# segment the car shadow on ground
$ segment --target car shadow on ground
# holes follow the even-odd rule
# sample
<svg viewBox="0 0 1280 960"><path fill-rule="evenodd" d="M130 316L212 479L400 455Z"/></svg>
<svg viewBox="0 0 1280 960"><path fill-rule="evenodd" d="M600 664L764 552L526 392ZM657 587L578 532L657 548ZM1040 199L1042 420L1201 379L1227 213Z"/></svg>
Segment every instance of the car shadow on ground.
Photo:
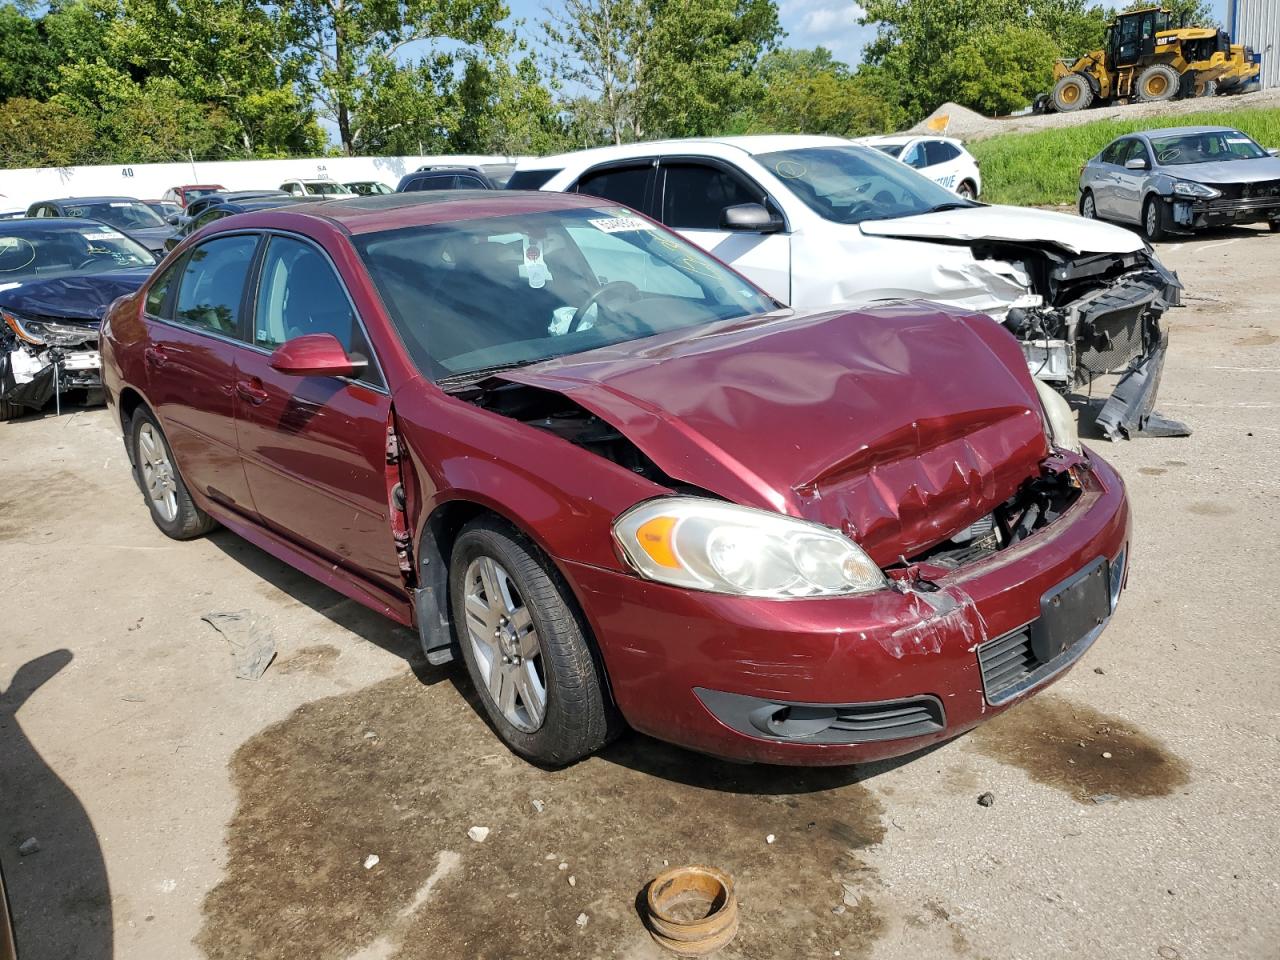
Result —
<svg viewBox="0 0 1280 960"><path fill-rule="evenodd" d="M63 649L47 653L19 667L6 689L0 692L0 798L0 847L3 851L6 887L13 910L18 953L22 960L111 960L114 952L111 893L102 850L90 817L72 789L60 778L23 731L19 719L22 706L73 659L70 651ZM38 848L23 855L18 849L34 840Z"/></svg>
<svg viewBox="0 0 1280 960"><path fill-rule="evenodd" d="M741 794L782 796L830 790L871 779L936 750L943 744L934 744L905 756L866 764L829 767L794 767L732 762L671 745L628 729L598 754L603 760L628 769L685 786ZM291 567L228 530L220 528L206 538L222 552L271 585L353 634L405 660L421 684L429 686L446 680L498 738L455 648L455 662L440 666L431 665L424 659L415 633L349 599Z"/></svg>
<svg viewBox="0 0 1280 960"><path fill-rule="evenodd" d="M230 558L270 585L351 633L405 660L421 682L429 686L447 678L448 669L431 666L423 655L416 633L350 599L280 560L223 527L208 535L206 539Z"/></svg>

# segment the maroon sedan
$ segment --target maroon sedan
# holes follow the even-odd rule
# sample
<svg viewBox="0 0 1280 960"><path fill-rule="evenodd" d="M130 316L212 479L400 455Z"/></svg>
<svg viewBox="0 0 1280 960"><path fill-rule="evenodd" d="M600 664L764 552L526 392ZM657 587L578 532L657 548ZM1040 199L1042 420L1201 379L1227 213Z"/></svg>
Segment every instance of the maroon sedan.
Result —
<svg viewBox="0 0 1280 960"><path fill-rule="evenodd" d="M1035 387L1017 343L990 319L918 303L804 314L785 309L717 261L650 221L603 201L573 195L492 192L382 195L229 217L185 240L139 293L116 302L103 327L104 382L154 522L172 538L196 537L220 523L302 571L418 632L433 664L461 656L498 734L519 754L546 763L567 764L600 747L621 724L714 755L777 763L840 764L901 754L962 732L1061 675L1092 644L1112 614L1123 584L1130 514L1120 477L1080 445L1064 401Z"/></svg>

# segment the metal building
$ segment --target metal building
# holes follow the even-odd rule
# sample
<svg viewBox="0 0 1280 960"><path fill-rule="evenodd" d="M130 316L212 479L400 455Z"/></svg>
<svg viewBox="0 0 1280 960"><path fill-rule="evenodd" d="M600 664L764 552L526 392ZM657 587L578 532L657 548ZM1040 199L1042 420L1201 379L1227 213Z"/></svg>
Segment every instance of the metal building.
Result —
<svg viewBox="0 0 1280 960"><path fill-rule="evenodd" d="M1263 88L1280 88L1280 0L1227 0L1228 18L1227 28L1233 43L1244 43L1261 57L1260 83Z"/></svg>

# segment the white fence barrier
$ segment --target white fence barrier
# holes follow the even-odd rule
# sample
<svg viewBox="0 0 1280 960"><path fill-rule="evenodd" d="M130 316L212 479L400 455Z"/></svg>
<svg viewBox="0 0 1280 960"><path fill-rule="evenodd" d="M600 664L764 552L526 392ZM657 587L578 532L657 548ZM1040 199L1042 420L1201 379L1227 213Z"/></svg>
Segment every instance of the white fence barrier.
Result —
<svg viewBox="0 0 1280 960"><path fill-rule="evenodd" d="M466 165L513 162L515 158L489 155L328 158L89 166L0 170L0 211L26 210L29 205L39 201L75 197L104 196L127 196L142 199L158 199L170 187L186 184L219 184L230 190L276 188L285 180L297 178L321 178L344 182L376 179L394 188L403 175L425 165Z"/></svg>

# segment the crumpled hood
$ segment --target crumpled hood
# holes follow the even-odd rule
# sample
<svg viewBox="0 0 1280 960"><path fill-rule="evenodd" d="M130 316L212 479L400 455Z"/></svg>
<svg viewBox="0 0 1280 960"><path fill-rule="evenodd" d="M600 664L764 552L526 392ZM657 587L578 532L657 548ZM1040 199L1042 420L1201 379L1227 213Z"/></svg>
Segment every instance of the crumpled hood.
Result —
<svg viewBox="0 0 1280 960"><path fill-rule="evenodd" d="M73 275L17 282L13 286L0 282L0 307L28 317L49 317L96 326L111 303L119 297L136 292L150 275L151 268L137 268L98 274Z"/></svg>
<svg viewBox="0 0 1280 960"><path fill-rule="evenodd" d="M1159 171L1175 178L1209 184L1233 184L1280 180L1280 157L1267 157L1258 159L1162 166Z"/></svg>
<svg viewBox="0 0 1280 960"><path fill-rule="evenodd" d="M829 312L738 321L596 350L503 373L502 379L560 392L619 429L669 476L740 503L804 517L847 531L882 565L946 539L1009 498L1023 481L1037 474L1048 449L1035 390L1017 344L984 316L945 313L930 305L904 303L862 312Z"/></svg>
<svg viewBox="0 0 1280 960"><path fill-rule="evenodd" d="M1143 249L1144 241L1131 231L1103 222L1070 215L1028 208L1005 206L977 206L893 219L864 221L859 225L863 234L966 243L982 241L1002 241L1055 246L1072 254L1089 253L1129 253Z"/></svg>

